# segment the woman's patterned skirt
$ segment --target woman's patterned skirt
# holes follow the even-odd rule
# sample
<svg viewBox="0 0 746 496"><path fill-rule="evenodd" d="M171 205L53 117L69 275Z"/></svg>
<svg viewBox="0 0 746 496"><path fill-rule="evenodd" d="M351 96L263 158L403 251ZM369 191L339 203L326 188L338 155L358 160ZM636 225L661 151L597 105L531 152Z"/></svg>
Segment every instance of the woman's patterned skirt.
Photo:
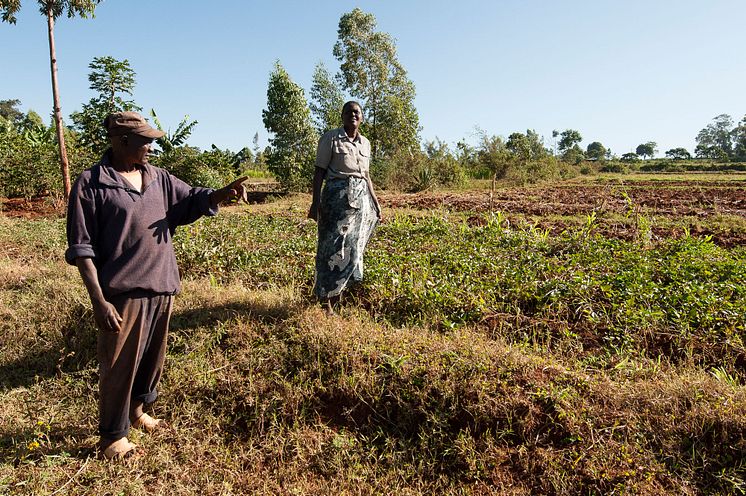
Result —
<svg viewBox="0 0 746 496"><path fill-rule="evenodd" d="M316 276L314 292L321 301L338 296L348 285L350 281L359 282L363 280L363 255L368 242L378 222L378 217L366 179L351 177L346 179L332 179L325 182L321 197L318 222L318 242L316 258Z"/></svg>

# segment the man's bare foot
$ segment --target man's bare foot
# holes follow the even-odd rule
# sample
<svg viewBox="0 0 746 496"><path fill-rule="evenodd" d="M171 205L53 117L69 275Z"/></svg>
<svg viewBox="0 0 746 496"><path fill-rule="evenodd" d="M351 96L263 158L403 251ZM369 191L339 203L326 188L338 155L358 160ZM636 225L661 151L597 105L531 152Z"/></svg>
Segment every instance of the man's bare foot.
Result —
<svg viewBox="0 0 746 496"><path fill-rule="evenodd" d="M141 428L150 433L156 430L170 427L165 420L160 419L156 419L152 417L146 413L142 413L138 418L131 422L132 427L137 428Z"/></svg>
<svg viewBox="0 0 746 496"><path fill-rule="evenodd" d="M131 458L137 455L139 451L138 445L130 442L126 437L124 437L109 443L102 443L103 452L102 453L103 457L108 460L121 460Z"/></svg>

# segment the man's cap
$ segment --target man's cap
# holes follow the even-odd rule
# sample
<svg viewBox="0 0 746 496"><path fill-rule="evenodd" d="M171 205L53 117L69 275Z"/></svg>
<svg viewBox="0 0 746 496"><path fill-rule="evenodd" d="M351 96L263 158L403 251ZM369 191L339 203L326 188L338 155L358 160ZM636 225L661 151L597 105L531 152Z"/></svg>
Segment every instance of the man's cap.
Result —
<svg viewBox="0 0 746 496"><path fill-rule="evenodd" d="M164 136L165 132L151 127L145 119L139 113L130 111L122 112L109 114L104 121L104 126L109 137L121 136L129 134L134 134L149 138L156 139Z"/></svg>

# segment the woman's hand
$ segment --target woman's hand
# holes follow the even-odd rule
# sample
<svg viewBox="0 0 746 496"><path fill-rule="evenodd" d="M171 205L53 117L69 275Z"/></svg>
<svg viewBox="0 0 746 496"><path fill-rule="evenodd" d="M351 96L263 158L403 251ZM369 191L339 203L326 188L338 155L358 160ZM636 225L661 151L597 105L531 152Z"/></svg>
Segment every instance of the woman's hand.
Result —
<svg viewBox="0 0 746 496"><path fill-rule="evenodd" d="M308 218L314 220L314 221L318 221L319 211L319 206L317 202L312 202L307 215Z"/></svg>

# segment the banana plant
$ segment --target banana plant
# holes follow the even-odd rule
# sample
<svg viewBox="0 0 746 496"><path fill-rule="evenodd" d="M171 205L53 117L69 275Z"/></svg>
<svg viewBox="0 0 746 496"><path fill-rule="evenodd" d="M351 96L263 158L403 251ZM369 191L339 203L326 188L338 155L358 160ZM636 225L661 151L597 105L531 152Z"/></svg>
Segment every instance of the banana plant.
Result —
<svg viewBox="0 0 746 496"><path fill-rule="evenodd" d="M168 153L177 148L185 145L187 140L191 136L193 128L198 124L198 121L189 121L189 116L186 114L180 123L174 133L164 129L154 109L151 109L150 113L157 128L166 133L163 137L156 140L156 142L160 148L160 151L154 149L154 154L164 153Z"/></svg>

